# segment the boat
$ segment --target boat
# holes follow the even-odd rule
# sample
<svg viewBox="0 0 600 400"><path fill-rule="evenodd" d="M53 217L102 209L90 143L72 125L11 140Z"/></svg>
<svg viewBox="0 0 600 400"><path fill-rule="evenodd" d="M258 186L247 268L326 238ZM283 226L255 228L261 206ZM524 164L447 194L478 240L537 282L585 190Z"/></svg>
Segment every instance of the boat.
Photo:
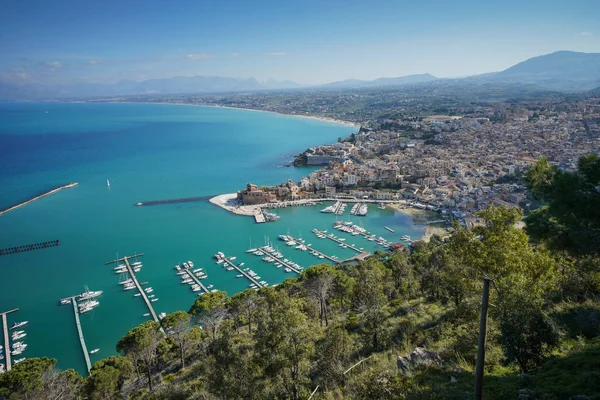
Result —
<svg viewBox="0 0 600 400"><path fill-rule="evenodd" d="M253 253L259 250L255 248L252 249L250 249L245 252L249 253Z"/></svg>
<svg viewBox="0 0 600 400"><path fill-rule="evenodd" d="M146 317L150 316L150 313L147 313L143 314L144 317Z"/></svg>
<svg viewBox="0 0 600 400"><path fill-rule="evenodd" d="M384 203L380 203L378 207L378 209L382 210L386 209L386 207Z"/></svg>
<svg viewBox="0 0 600 400"><path fill-rule="evenodd" d="M410 241L411 239L409 235L403 235L401 238L401 239L406 241Z"/></svg>
<svg viewBox="0 0 600 400"><path fill-rule="evenodd" d="M127 283L131 283L134 281L130 278L128 279L127 279L124 281L119 282L119 284L124 285L129 284Z"/></svg>
<svg viewBox="0 0 600 400"><path fill-rule="evenodd" d="M187 262L190 268L194 268L194 263L191 261L189 261Z"/></svg>
<svg viewBox="0 0 600 400"><path fill-rule="evenodd" d="M94 354L98 352L99 351L98 347L97 349L94 349L90 351L90 354Z"/></svg>
<svg viewBox="0 0 600 400"><path fill-rule="evenodd" d="M147 287L149 288L145 288L144 291L148 293L154 290L153 289L152 287L151 287Z"/></svg>
<svg viewBox="0 0 600 400"><path fill-rule="evenodd" d="M106 186L109 187L110 187L110 184L109 179L106 179Z"/></svg>
<svg viewBox="0 0 600 400"><path fill-rule="evenodd" d="M141 293L138 293L134 294L135 297L137 297L141 296Z"/></svg>
<svg viewBox="0 0 600 400"><path fill-rule="evenodd" d="M25 337L26 336L28 335L26 333L22 333L20 334L11 336L13 341L18 340Z"/></svg>
<svg viewBox="0 0 600 400"><path fill-rule="evenodd" d="M27 358L24 357L20 358L14 361L14 364L18 364L26 360L26 359Z"/></svg>
<svg viewBox="0 0 600 400"><path fill-rule="evenodd" d="M143 265L142 262L137 261L130 264L133 267L137 266L141 266Z"/></svg>
<svg viewBox="0 0 600 400"><path fill-rule="evenodd" d="M26 325L29 322L27 321L23 321L21 322L16 322L11 326L10 330L13 330L22 326Z"/></svg>
<svg viewBox="0 0 600 400"><path fill-rule="evenodd" d="M69 304L71 303L71 299L69 298L64 299L60 300L60 304L63 305Z"/></svg>
<svg viewBox="0 0 600 400"><path fill-rule="evenodd" d="M211 284L207 286L207 289L209 289L213 288L213 285Z"/></svg>
<svg viewBox="0 0 600 400"><path fill-rule="evenodd" d="M124 285L124 290L131 290L135 288L137 286L133 285L126 285L125 287Z"/></svg>
<svg viewBox="0 0 600 400"><path fill-rule="evenodd" d="M167 314L164 312L162 312L158 315L159 319L164 319L162 318L166 317Z"/></svg>
<svg viewBox="0 0 600 400"><path fill-rule="evenodd" d="M151 299L151 302L155 302L159 300L158 298L155 298Z"/></svg>
<svg viewBox="0 0 600 400"><path fill-rule="evenodd" d="M233 260L231 261L236 260L236 257L234 256L232 257L230 257L229 260Z"/></svg>

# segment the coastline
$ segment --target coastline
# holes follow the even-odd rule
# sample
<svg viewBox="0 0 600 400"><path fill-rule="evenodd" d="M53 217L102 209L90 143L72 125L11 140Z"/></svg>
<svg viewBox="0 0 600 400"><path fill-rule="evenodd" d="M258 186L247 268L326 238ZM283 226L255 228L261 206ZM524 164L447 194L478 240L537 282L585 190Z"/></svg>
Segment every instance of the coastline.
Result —
<svg viewBox="0 0 600 400"><path fill-rule="evenodd" d="M411 207L402 206L398 203L397 203L387 205L393 209L406 215L412 218L413 222L417 225L425 225L425 230L420 240L428 242L434 234L443 237L449 235L448 229L438 224L425 224L429 221L432 221L439 217L432 211Z"/></svg>
<svg viewBox="0 0 600 400"><path fill-rule="evenodd" d="M247 111L270 113L282 116L296 117L310 119L324 122L340 124L341 125L350 126L359 129L361 128L360 124L352 122L340 120L328 117L322 117L310 115L288 114L275 111L263 110L258 109L237 107L216 105L193 104L181 102L135 102L135 103L158 104L175 105L179 105L201 107L222 108Z"/></svg>

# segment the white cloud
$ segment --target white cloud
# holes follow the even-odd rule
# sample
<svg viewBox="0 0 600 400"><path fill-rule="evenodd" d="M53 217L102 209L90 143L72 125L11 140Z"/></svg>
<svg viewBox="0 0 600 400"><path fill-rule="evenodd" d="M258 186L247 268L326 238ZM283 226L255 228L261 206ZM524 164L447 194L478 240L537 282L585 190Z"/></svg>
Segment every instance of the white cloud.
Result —
<svg viewBox="0 0 600 400"><path fill-rule="evenodd" d="M53 68L53 69L62 67L62 65L61 63L57 61L52 61L54 62L43 62L42 65L47 67L49 68Z"/></svg>
<svg viewBox="0 0 600 400"><path fill-rule="evenodd" d="M31 77L29 73L25 69L19 68L15 68L0 72L0 81L18 82L21 81L29 81Z"/></svg>
<svg viewBox="0 0 600 400"><path fill-rule="evenodd" d="M187 59L192 60L201 60L214 58L217 56L212 54L193 53L187 55Z"/></svg>
<svg viewBox="0 0 600 400"><path fill-rule="evenodd" d="M104 62L100 60L96 60L92 59L91 60L87 60L85 63L88 65L98 65L103 63Z"/></svg>
<svg viewBox="0 0 600 400"><path fill-rule="evenodd" d="M264 55L271 56L285 56L286 54L286 52L269 52L271 53L267 53Z"/></svg>
<svg viewBox="0 0 600 400"><path fill-rule="evenodd" d="M590 36L591 34L591 32L580 32L579 35L582 36Z"/></svg>
<svg viewBox="0 0 600 400"><path fill-rule="evenodd" d="M230 57L238 57L241 55L238 53L231 53L227 55Z"/></svg>

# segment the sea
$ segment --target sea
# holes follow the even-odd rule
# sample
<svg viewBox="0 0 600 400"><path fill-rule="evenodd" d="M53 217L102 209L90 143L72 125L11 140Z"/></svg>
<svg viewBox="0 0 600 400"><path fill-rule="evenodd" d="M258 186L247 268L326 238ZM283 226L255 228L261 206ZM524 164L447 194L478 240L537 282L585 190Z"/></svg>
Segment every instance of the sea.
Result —
<svg viewBox="0 0 600 400"><path fill-rule="evenodd" d="M367 217L349 216L350 206L342 217L318 212L328 204L278 209L279 221L257 225L252 217L234 215L206 201L142 207L134 206L139 202L190 197L206 197L238 191L249 182L265 186L306 177L314 168L285 167L295 156L311 146L332 143L357 131L356 127L327 121L246 110L166 104L123 103L0 103L0 210L66 183L78 182L78 186L64 190L0 216L0 249L60 239L58 247L0 256L0 312L16 308L20 309L8 315L8 324L26 320L26 351L20 357L49 357L57 359L60 370L72 368L84 376L87 372L71 305L59 305L59 299L81 293L85 288L103 291L98 308L80 316L87 349L99 349L91 358L92 363L116 353L116 342L133 327L149 319L147 307L141 297L134 297L135 290L124 292L109 260L142 252L143 269L136 276L152 288L157 301L152 303L157 313L189 309L199 294L181 283L174 266L190 259L209 274L204 283L231 295L249 288L249 281L215 263L214 254L220 251L255 271L271 285L295 276L245 250L273 242L287 258L305 267L325 261L277 240L281 233L303 238L321 252L344 259L355 255L353 251L311 233L313 228L332 231L335 220L351 221L388 240L399 241L403 234L419 239L425 229L403 213L370 205ZM335 230L337 235L367 251L377 250L378 244Z"/></svg>

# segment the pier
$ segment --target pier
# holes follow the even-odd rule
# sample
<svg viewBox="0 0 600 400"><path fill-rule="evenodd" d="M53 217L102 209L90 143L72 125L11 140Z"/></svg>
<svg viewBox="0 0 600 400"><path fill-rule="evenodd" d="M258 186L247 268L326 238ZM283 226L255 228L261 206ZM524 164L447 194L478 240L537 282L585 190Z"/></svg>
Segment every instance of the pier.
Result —
<svg viewBox="0 0 600 400"><path fill-rule="evenodd" d="M136 254L131 256L127 256L119 259L110 261L105 263L105 265L108 265L121 262L122 261L124 262L131 277L134 283L146 304L155 322L160 322L151 304L151 302L147 296L145 291L142 289L141 285L138 281L133 270L128 261L130 259L139 257L144 255L142 254Z"/></svg>
<svg viewBox="0 0 600 400"><path fill-rule="evenodd" d="M32 244L17 246L12 247L8 248L0 249L0 256L13 254L41 249L58 246L60 244L60 240L51 240L53 241L48 241Z"/></svg>
<svg viewBox="0 0 600 400"><path fill-rule="evenodd" d="M202 197L197 197L183 198L175 199L159 200L143 202L139 202L134 205L138 206L147 206L164 205L181 203L198 202L210 200L209 199L214 196L200 196Z"/></svg>
<svg viewBox="0 0 600 400"><path fill-rule="evenodd" d="M274 258L276 263L279 263L288 268L294 272L298 273L299 275L302 271L289 263L284 261L283 258L278 258L273 254L277 252L276 251L272 251L272 252L267 249L268 246L264 246L259 249L264 252L273 258Z"/></svg>
<svg viewBox="0 0 600 400"><path fill-rule="evenodd" d="M314 252L335 264L336 264L343 262L339 260L325 254L305 244L304 244L298 239L296 239L289 235L286 235L290 238L297 243L301 243L306 247L309 251Z"/></svg>
<svg viewBox="0 0 600 400"><path fill-rule="evenodd" d="M91 368L91 364L88 351L86 346L82 329L81 325L77 303L75 298L76 296L71 297L71 302L73 305L73 309L80 342L83 353L85 360L88 373L89 375Z"/></svg>
<svg viewBox="0 0 600 400"><path fill-rule="evenodd" d="M12 206L6 209L0 210L0 215L2 215L31 203L38 200L42 198L58 192L64 189L71 188L77 186L78 184L77 182L73 182L56 188L49 191L43 193L35 197L28 200Z"/></svg>
<svg viewBox="0 0 600 400"><path fill-rule="evenodd" d="M358 253L362 253L363 251L359 249L352 245L347 244L343 241L332 236L333 234L328 235L324 232L315 229L314 231L313 229L313 233L323 235L327 238L333 241L343 245L353 250Z"/></svg>
<svg viewBox="0 0 600 400"><path fill-rule="evenodd" d="M9 330L7 320L7 314L20 310L17 308L7 311L1 313L2 317L3 332L4 344L5 353L6 367L6 371L10 371L12 367L11 364L11 353L9 337Z"/></svg>
<svg viewBox="0 0 600 400"><path fill-rule="evenodd" d="M204 285L203 284L199 278L193 273L193 269L191 267L189 268L182 268L187 272L189 277L199 285L204 292L200 294L208 293L210 293L209 292L208 288Z"/></svg>
<svg viewBox="0 0 600 400"><path fill-rule="evenodd" d="M261 213L254 214L255 222L258 223L265 223L266 221L264 216L265 215Z"/></svg>
<svg viewBox="0 0 600 400"><path fill-rule="evenodd" d="M223 259L225 264L230 266L237 270L239 273L243 275L249 280L260 288L264 286L254 278L241 269L227 258L225 256L221 258Z"/></svg>

